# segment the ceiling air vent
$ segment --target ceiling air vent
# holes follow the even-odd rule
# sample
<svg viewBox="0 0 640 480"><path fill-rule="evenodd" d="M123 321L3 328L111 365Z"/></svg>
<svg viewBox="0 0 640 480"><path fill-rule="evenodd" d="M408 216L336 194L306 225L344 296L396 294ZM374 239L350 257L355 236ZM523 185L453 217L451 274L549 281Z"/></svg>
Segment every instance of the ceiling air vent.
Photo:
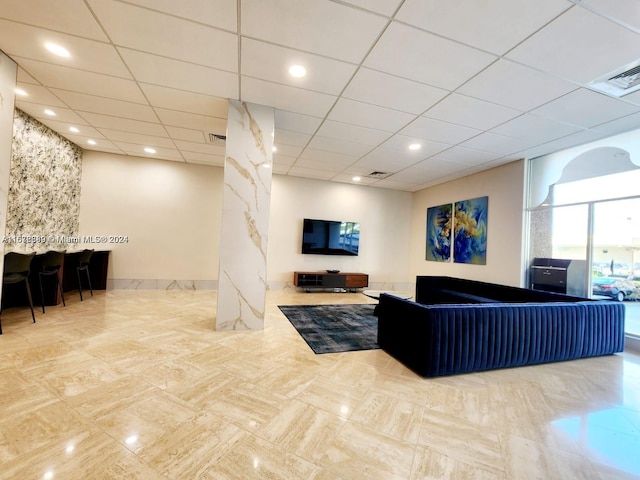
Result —
<svg viewBox="0 0 640 480"><path fill-rule="evenodd" d="M378 171L374 171L365 176L372 178L382 179L387 177L391 174L390 173Z"/></svg>
<svg viewBox="0 0 640 480"><path fill-rule="evenodd" d="M607 94L619 97L632 93L640 88L640 64L636 64L629 66L629 65L615 71L589 84L589 87Z"/></svg>
<svg viewBox="0 0 640 480"><path fill-rule="evenodd" d="M212 133L209 133L209 143L216 145L223 146L227 145L226 144L226 136Z"/></svg>

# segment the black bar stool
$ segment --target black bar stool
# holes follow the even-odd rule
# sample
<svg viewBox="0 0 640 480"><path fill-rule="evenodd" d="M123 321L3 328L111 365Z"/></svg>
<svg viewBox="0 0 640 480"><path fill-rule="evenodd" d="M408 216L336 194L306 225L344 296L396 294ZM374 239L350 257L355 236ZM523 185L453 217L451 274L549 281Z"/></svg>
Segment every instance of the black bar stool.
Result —
<svg viewBox="0 0 640 480"><path fill-rule="evenodd" d="M78 280L78 288L80 296L80 300L83 301L82 292L82 287L80 271L86 272L86 276L91 294L93 297L93 292L91 282L89 268L90 261L94 251L93 249L84 249L80 254L78 260L78 264L76 268L77 272Z"/></svg>
<svg viewBox="0 0 640 480"><path fill-rule="evenodd" d="M32 317L34 323L36 322L31 292L28 279L29 277L31 263L35 255L35 252L26 254L15 252L7 252L4 256L3 286L9 284L15 284L24 282ZM0 334L2 334L1 323L0 325Z"/></svg>
<svg viewBox="0 0 640 480"><path fill-rule="evenodd" d="M65 251L47 251L42 258L41 269L38 273L42 307L43 314L45 311L45 303L43 286L42 281L42 277L52 277L55 279L56 287L56 291L59 292L62 300L63 306L66 306L62 288L59 278L59 272L62 267L64 259Z"/></svg>

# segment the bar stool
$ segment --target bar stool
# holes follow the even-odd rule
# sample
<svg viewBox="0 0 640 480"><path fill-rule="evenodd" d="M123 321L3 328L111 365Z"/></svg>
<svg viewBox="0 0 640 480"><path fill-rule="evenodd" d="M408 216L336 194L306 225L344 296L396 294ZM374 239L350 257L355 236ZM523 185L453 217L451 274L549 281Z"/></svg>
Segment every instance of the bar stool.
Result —
<svg viewBox="0 0 640 480"><path fill-rule="evenodd" d="M14 284L24 282L33 321L33 323L36 323L35 314L33 308L33 302L29 282L30 266L36 252L26 254L15 252L9 252L4 255L3 285ZM2 334L1 323L0 325L0 334Z"/></svg>
<svg viewBox="0 0 640 480"><path fill-rule="evenodd" d="M82 287L80 271L86 272L86 276L91 294L93 297L93 292L91 282L89 268L90 261L94 251L93 249L84 249L80 254L78 260L78 264L76 268L77 272L78 280L78 288L80 296L80 300L83 301L82 292Z"/></svg>
<svg viewBox="0 0 640 480"><path fill-rule="evenodd" d="M38 272L40 292L41 296L42 310L45 314L45 303L42 279L44 277L52 277L55 279L56 287L56 292L59 292L62 300L63 306L66 306L62 288L59 278L59 273L63 263L66 251L55 251L51 250L46 252L42 258L41 267L41 271Z"/></svg>

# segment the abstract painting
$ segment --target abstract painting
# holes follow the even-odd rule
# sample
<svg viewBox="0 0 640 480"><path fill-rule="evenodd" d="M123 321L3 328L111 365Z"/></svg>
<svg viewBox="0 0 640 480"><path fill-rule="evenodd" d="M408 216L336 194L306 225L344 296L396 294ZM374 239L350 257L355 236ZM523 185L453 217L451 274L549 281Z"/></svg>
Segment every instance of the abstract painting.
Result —
<svg viewBox="0 0 640 480"><path fill-rule="evenodd" d="M486 265L487 231L488 196L473 199L455 202L454 239L454 262L459 263Z"/></svg>
<svg viewBox="0 0 640 480"><path fill-rule="evenodd" d="M438 206L427 208L427 230L426 234L427 238L426 247L426 260L431 261L447 262L450 261L451 247L452 203Z"/></svg>

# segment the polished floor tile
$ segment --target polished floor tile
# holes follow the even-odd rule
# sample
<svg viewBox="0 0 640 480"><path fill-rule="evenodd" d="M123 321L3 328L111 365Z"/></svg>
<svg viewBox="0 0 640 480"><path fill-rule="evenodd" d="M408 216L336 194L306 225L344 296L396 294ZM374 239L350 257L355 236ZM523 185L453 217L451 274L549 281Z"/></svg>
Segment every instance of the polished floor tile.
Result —
<svg viewBox="0 0 640 480"><path fill-rule="evenodd" d="M12 307L1 314L4 333L0 338L0 479L282 479L325 480L382 479L386 480L451 479L509 480L514 479L640 479L640 355L632 352L582 360L429 379L419 377L381 350L315 355L276 306L286 304L374 303L361 293L308 293L269 291L264 331L214 332L216 293L197 291L116 291L98 292L81 302L71 294L67 306L51 307L32 324L28 310Z"/></svg>

